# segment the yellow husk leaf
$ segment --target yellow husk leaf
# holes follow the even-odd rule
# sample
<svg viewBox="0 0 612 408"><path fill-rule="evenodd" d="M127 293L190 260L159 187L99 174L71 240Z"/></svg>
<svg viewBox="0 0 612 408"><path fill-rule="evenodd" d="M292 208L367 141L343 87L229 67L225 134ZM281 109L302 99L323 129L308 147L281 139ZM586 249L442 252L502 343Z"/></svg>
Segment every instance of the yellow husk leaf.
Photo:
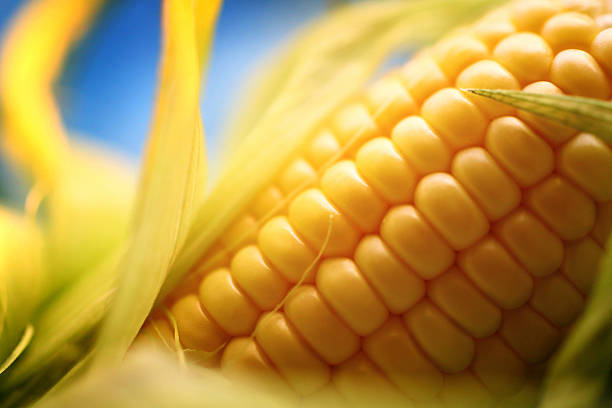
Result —
<svg viewBox="0 0 612 408"><path fill-rule="evenodd" d="M52 94L52 84L59 75L70 46L80 37L102 4L103 0L38 0L29 2L9 29L0 55L0 100L7 130L5 144L8 150L20 163L38 179L47 184L53 184L61 172L69 152L69 147L57 105Z"/></svg>
<svg viewBox="0 0 612 408"><path fill-rule="evenodd" d="M157 102L142 171L141 182L135 208L130 247L120 263L118 289L112 306L103 324L92 360L92 367L99 367L120 362L151 309L171 263L184 242L195 208L199 204L204 185L205 165L202 126L199 109L199 98L202 57L199 53L206 48L212 37L213 27L219 7L218 1L208 2L209 6L202 8L204 1L179 0L165 0L163 4L165 41L162 59L161 76Z"/></svg>

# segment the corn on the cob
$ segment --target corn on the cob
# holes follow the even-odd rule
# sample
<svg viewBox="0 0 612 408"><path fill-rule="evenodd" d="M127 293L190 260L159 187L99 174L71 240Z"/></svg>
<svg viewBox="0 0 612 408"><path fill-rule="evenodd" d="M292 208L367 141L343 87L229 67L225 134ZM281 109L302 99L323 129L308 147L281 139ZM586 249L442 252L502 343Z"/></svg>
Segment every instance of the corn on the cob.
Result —
<svg viewBox="0 0 612 408"><path fill-rule="evenodd" d="M372 401L373 397L395 402L426 401L451 405L468 398L471 405L486 404L517 392L533 366L546 361L581 310L597 270L597 263L612 226L612 148L601 140L488 100L463 94L459 88L523 89L530 92L571 94L610 100L612 67L612 18L598 1L530 0L513 3L423 52L401 69L376 82L357 100L334 115L327 124L250 205L203 258L202 265L166 300L183 348L217 353L216 363L230 376L248 373L287 385L300 395L337 394L350 401ZM154 313L145 327L173 342L171 323Z"/></svg>

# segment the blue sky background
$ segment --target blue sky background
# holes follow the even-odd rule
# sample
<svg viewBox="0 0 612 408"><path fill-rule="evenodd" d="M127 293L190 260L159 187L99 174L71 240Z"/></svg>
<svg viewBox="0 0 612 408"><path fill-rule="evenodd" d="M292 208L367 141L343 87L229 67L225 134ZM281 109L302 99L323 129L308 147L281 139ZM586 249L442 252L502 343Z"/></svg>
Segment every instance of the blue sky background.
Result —
<svg viewBox="0 0 612 408"><path fill-rule="evenodd" d="M86 37L73 51L57 88L65 123L71 132L92 138L135 160L139 158L148 128L155 91L160 42L160 0L112 0ZM213 155L218 144L218 136L223 128L226 116L243 88L245 79L257 63L287 41L298 27L322 13L328 4L325 0L226 0L220 16L202 108L208 143ZM24 0L0 0L0 34L4 31L11 18Z"/></svg>

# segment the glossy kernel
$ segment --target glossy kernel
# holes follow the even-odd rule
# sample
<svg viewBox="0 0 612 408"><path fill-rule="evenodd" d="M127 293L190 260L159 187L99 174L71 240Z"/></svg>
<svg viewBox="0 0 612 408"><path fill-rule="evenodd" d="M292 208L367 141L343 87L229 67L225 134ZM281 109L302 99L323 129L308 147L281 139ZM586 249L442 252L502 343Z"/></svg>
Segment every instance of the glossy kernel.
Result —
<svg viewBox="0 0 612 408"><path fill-rule="evenodd" d="M279 273L274 270L264 258L257 246L253 245L242 248L232 259L230 269L231 276L240 287L262 310L272 310L283 298L288 290L289 284Z"/></svg>
<svg viewBox="0 0 612 408"><path fill-rule="evenodd" d="M308 395L313 393L329 382L330 376L330 367L312 352L299 338L282 313L275 312L263 315L258 323L255 337L262 349L295 390L301 395Z"/></svg>
<svg viewBox="0 0 612 408"><path fill-rule="evenodd" d="M359 172L369 184L374 189L389 203L396 204L408 202L412 199L414 188L416 184L416 176L414 172L401 155L396 149L393 143L389 138L374 138L359 149L356 158L356 165Z"/></svg>
<svg viewBox="0 0 612 408"><path fill-rule="evenodd" d="M411 398L418 400L427 400L437 395L443 385L443 376L433 364L424 356L415 344L401 320L397 318L391 318L380 329L364 340L363 347L365 353L387 376L403 392Z"/></svg>
<svg viewBox="0 0 612 408"><path fill-rule="evenodd" d="M287 300L284 307L287 318L304 338L323 359L330 364L338 364L345 360L357 351L360 346L359 338L340 320L323 300L315 287L310 285L304 285L293 291Z"/></svg>
<svg viewBox="0 0 612 408"><path fill-rule="evenodd" d="M366 100L374 119L380 128L388 132L394 127L397 122L415 112L416 108L415 102L398 78L384 77L373 84L368 90L366 94Z"/></svg>
<svg viewBox="0 0 612 408"><path fill-rule="evenodd" d="M366 335L377 329L387 319L388 311L364 278L353 261L346 258L331 258L321 262L316 278L316 284L321 294L347 325L360 335Z"/></svg>
<svg viewBox="0 0 612 408"><path fill-rule="evenodd" d="M608 201L612 200L612 148L599 138L590 134L581 133L562 147L558 153L558 167L560 172L576 183L582 188L595 200L599 202Z"/></svg>
<svg viewBox="0 0 612 408"><path fill-rule="evenodd" d="M584 299L578 290L565 278L560 274L555 274L544 278L536 280L535 284L533 298L529 301L532 308L541 314L557 327L563 327L572 323L583 309L584 303Z"/></svg>
<svg viewBox="0 0 612 408"><path fill-rule="evenodd" d="M607 28L601 31L595 38L592 44L591 49L592 54L597 60L602 65L609 70L612 70L612 28Z"/></svg>
<svg viewBox="0 0 612 408"><path fill-rule="evenodd" d="M458 88L469 89L501 89L516 90L520 89L520 85L514 76L498 63L490 60L483 60L475 63L468 67L459 75L456 85ZM514 114L514 108L507 105L491 101L490 99L474 95L470 95L470 99L476 104L481 111L491 118Z"/></svg>
<svg viewBox="0 0 612 408"><path fill-rule="evenodd" d="M372 232L376 230L386 211L386 205L363 179L358 172L354 161L343 160L335 164L327 170L326 170L321 179L321 187L324 194L331 200L334 205L364 232Z"/></svg>
<svg viewBox="0 0 612 408"><path fill-rule="evenodd" d="M582 13L574 12L567 12L565 13L557 14L546 22L542 30L542 37L557 51L570 48L588 49L591 43L599 31L597 24L594 19L589 16Z"/></svg>
<svg viewBox="0 0 612 408"><path fill-rule="evenodd" d="M506 340L509 344L521 357L526 363L538 363L548 358L560 341L560 332L543 318L533 311L534 310L527 306L518 309L506 312L502 326L500 330L500 336Z"/></svg>
<svg viewBox="0 0 612 408"><path fill-rule="evenodd" d="M319 168L329 161L339 153L341 148L338 141L331 131L327 130L323 130L308 144L305 157L317 168Z"/></svg>
<svg viewBox="0 0 612 408"><path fill-rule="evenodd" d="M568 240L575 240L583 237L592 229L595 221L596 209L594 204L589 197L559 176L552 176L528 192L526 199L527 205L563 239Z"/></svg>
<svg viewBox="0 0 612 408"><path fill-rule="evenodd" d="M441 41L433 50L435 58L440 65L441 69L446 73L449 78L455 78L464 68L477 61L479 61L487 57L489 53L487 46L475 37L468 35L456 35Z"/></svg>
<svg viewBox="0 0 612 408"><path fill-rule="evenodd" d="M302 158L298 158L290 163L278 179L278 184L282 192L285 194L291 193L297 189L306 186L310 182L314 182L316 179L316 172L308 162Z"/></svg>
<svg viewBox="0 0 612 408"><path fill-rule="evenodd" d="M499 239L529 272L535 276L546 276L558 269L563 261L564 249L562 241L539 221L534 215L525 209L521 208L494 226L494 230Z"/></svg>
<svg viewBox="0 0 612 408"><path fill-rule="evenodd" d="M522 267L516 263L499 242L488 236L474 246L460 254L457 262L461 268L480 289L500 307L506 309L514 309L524 304L531 296L533 285L532 279Z"/></svg>
<svg viewBox="0 0 612 408"><path fill-rule="evenodd" d="M421 347L441 370L448 373L457 373L467 368L472 360L474 352L474 343L472 339L453 324L444 313L440 312L432 303L424 299L403 316L407 326Z"/></svg>
<svg viewBox="0 0 612 408"><path fill-rule="evenodd" d="M493 53L496 60L500 63L522 83L528 83L547 79L549 71L553 58L553 53L549 45L538 35L530 33L517 33L503 39L496 47Z"/></svg>
<svg viewBox="0 0 612 408"><path fill-rule="evenodd" d="M170 312L176 321L179 338L182 345L187 348L207 351L212 352L222 345L227 339L226 333L215 323L211 321L203 311L197 296L193 295L188 295L176 301L170 309Z"/></svg>
<svg viewBox="0 0 612 408"><path fill-rule="evenodd" d="M525 187L535 184L553 171L554 165L554 156L551 148L521 121L514 117L504 117L492 121L487 132L485 145L488 151L510 174L521 187Z"/></svg>
<svg viewBox="0 0 612 408"><path fill-rule="evenodd" d="M565 92L574 95L593 98L606 99L610 98L610 86L606 77L601 68L592 56L584 51L572 49L560 52L554 59L551 69L551 80Z"/></svg>
<svg viewBox="0 0 612 408"><path fill-rule="evenodd" d="M229 270L225 268L221 268L212 272L203 279L200 287L199 294L200 300L204 308L212 317L218 325L229 334L234 335L243 335L248 334L252 331L259 316L259 311L251 301L243 295L241 291L237 288L230 274Z"/></svg>
<svg viewBox="0 0 612 408"><path fill-rule="evenodd" d="M447 88L437 92L425 101L422 107L421 112L423 119L429 123L432 128L436 129L439 136L453 148L458 149L479 144L483 139L488 122L486 118L472 102L458 90L453 88Z"/></svg>
<svg viewBox="0 0 612 408"><path fill-rule="evenodd" d="M412 269L425 279L430 279L438 275L451 266L454 260L454 252L413 206L404 205L392 208L385 217L381 225L381 237Z"/></svg>
<svg viewBox="0 0 612 408"><path fill-rule="evenodd" d="M430 56L422 55L408 62L400 72L400 76L409 92L417 103L421 103L436 91L451 85L448 79L438 64Z"/></svg>
<svg viewBox="0 0 612 408"><path fill-rule="evenodd" d="M575 129L567 127L558 123L524 111L518 110L517 116L553 145L556 146L565 142L577 133ZM563 93L557 86L549 82L544 81L540 81L527 85L523 90L524 92L553 95L562 95Z"/></svg>
<svg viewBox="0 0 612 408"><path fill-rule="evenodd" d="M518 30L525 31L539 32L543 24L554 15L561 11L559 4L549 0L521 0L513 4L511 10L512 12L511 17Z"/></svg>
<svg viewBox="0 0 612 408"><path fill-rule="evenodd" d="M379 132L378 128L375 123L368 110L364 105L355 103L348 106L340 111L334 118L332 124L332 131L342 147L348 144L356 147L362 144L366 141L378 136ZM354 151L354 149L349 149L349 151Z"/></svg>
<svg viewBox="0 0 612 408"><path fill-rule="evenodd" d="M400 122L394 129L391 135L394 144L411 165L421 174L427 174L440 171L445 171L450 167L451 155L450 149L446 145L429 125L420 116L411 116Z"/></svg>
<svg viewBox="0 0 612 408"><path fill-rule="evenodd" d="M510 395L518 391L525 382L527 367L516 355L497 335L476 341L475 357L472 366L472 370L479 379L490 391L499 396Z"/></svg>
<svg viewBox="0 0 612 408"><path fill-rule="evenodd" d="M253 215L258 219L259 219L265 216L280 204L283 197L282 193L279 188L274 185L270 185L263 191L258 195L252 203L250 208Z"/></svg>
<svg viewBox="0 0 612 408"><path fill-rule="evenodd" d="M563 274L584 294L588 294L599 272L600 260L603 255L603 250L592 238L587 237L567 246L565 258L561 269Z"/></svg>
<svg viewBox="0 0 612 408"><path fill-rule="evenodd" d="M289 282L297 283L316 258L316 253L302 241L288 221L286 217L282 216L278 216L271 219L263 225L259 232L258 239L258 244L262 253L270 262ZM310 274L306 281L312 281L314 274Z"/></svg>
<svg viewBox="0 0 612 408"><path fill-rule="evenodd" d="M309 189L299 194L292 202L289 207L289 220L299 234L317 250L323 249L323 253L328 256L341 255L350 255L357 243L360 233L351 225L346 216L339 212L329 201L319 189ZM331 225L330 237L324 249L323 247Z"/></svg>
<svg viewBox="0 0 612 408"><path fill-rule="evenodd" d="M490 220L496 220L507 214L519 204L521 199L521 190L513 180L499 166L486 150L479 147L464 150L458 153L453 160L452 169L452 174L471 195L483 210Z"/></svg>
<svg viewBox="0 0 612 408"><path fill-rule="evenodd" d="M436 173L427 176L422 179L417 187L415 194L415 202L416 206L453 247L458 250L466 248L474 243L485 235L489 227L486 217L469 196L461 185L451 176L445 173Z"/></svg>
<svg viewBox="0 0 612 408"><path fill-rule="evenodd" d="M377 235L371 235L363 238L357 248L354 256L356 264L365 277L379 294L391 312L398 314L405 312L419 300L425 294L425 285L422 279L401 262L390 250L388 246Z"/></svg>
<svg viewBox="0 0 612 408"><path fill-rule="evenodd" d="M480 338L492 335L498 329L501 322L501 311L477 289L462 272L454 268L429 282L427 292L430 299L461 327L474 337Z"/></svg>

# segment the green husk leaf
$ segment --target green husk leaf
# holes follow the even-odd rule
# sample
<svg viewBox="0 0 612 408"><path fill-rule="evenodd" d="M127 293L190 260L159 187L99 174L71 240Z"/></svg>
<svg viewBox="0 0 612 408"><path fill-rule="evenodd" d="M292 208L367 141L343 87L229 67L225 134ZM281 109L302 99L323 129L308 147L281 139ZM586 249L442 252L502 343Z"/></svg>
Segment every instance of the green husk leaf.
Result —
<svg viewBox="0 0 612 408"><path fill-rule="evenodd" d="M612 372L612 245L611 241L601 264L600 275L591 294L585 311L574 327L561 350L556 356L549 371L545 384L545 391L540 408L566 408L597 407L604 406L601 399L609 386L610 376Z"/></svg>
<svg viewBox="0 0 612 408"><path fill-rule="evenodd" d="M457 24L473 18L498 2L487 0L416 0L408 2L404 1L366 2L339 8L305 30L287 47L287 51L271 62L269 68L255 78L255 85L245 100L244 106L230 122L235 124L229 134L225 165L215 187L207 198L193 225L187 242L172 270L160 296L168 292L187 271L191 270L210 246L246 204L277 172L304 143L331 113L361 90L391 54L431 41Z"/></svg>
<svg viewBox="0 0 612 408"><path fill-rule="evenodd" d="M478 95L483 96L545 118L555 121L563 125L596 135L608 143L612 143L612 103L605 101L590 98L562 95L537 94L520 91L476 89L469 89L465 91Z"/></svg>
<svg viewBox="0 0 612 408"><path fill-rule="evenodd" d="M188 0L165 0L164 5L164 19L165 41L162 61L160 85L157 103L143 167L141 182L136 204L130 245L120 264L118 289L112 306L104 321L92 360L92 367L99 367L119 363L144 322L165 279L168 270L184 240L195 209L200 202L206 164L204 157L203 132L199 109L199 97L202 61L198 51L205 49L202 44L210 41L216 14L208 15L197 8L199 3ZM216 13L219 7L208 7L208 13ZM203 23L208 30L202 30Z"/></svg>

